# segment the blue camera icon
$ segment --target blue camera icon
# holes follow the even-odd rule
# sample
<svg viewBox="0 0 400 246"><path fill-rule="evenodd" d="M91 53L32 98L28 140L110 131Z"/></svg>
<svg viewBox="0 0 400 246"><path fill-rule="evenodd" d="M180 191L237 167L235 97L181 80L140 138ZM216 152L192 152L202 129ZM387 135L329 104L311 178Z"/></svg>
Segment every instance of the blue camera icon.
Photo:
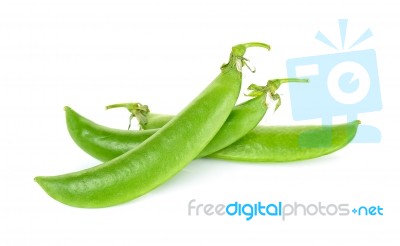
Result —
<svg viewBox="0 0 400 246"><path fill-rule="evenodd" d="M299 84L295 83L289 84L292 107L292 113L294 120L305 120L309 119L322 118L323 124L331 124L333 116L346 115L349 121L356 120L357 114L368 112L379 111L382 107L378 73L376 61L376 55L374 50L363 50L357 51L297 58L287 60L287 71L289 77L307 77L311 81L307 84ZM380 133L378 129L372 126L361 125L354 142L380 142Z"/></svg>

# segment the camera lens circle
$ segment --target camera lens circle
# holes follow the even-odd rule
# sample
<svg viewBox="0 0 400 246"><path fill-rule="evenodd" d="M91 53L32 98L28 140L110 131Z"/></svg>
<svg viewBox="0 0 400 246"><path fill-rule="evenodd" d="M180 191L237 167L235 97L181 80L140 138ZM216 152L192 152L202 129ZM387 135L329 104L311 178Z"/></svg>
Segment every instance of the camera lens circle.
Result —
<svg viewBox="0 0 400 246"><path fill-rule="evenodd" d="M328 75L328 79L327 84L329 92L333 98L338 102L344 104L354 104L358 103L364 99L368 94L370 87L370 78L367 70L361 65L359 63L347 61L340 63L333 68ZM349 76L343 76L345 75L351 75Z"/></svg>

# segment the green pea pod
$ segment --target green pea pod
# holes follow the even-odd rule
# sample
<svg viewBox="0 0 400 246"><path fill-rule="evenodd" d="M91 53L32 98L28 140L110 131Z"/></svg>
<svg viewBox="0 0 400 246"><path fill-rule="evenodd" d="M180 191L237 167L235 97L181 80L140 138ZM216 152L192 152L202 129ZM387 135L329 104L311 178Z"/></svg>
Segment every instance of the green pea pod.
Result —
<svg viewBox="0 0 400 246"><path fill-rule="evenodd" d="M248 134L236 142L226 148L209 155L209 157L219 159L240 161L253 162L285 162L311 159L332 153L346 146L355 137L360 121L356 120L345 124L317 126L258 126Z"/></svg>
<svg viewBox="0 0 400 246"><path fill-rule="evenodd" d="M249 86L250 92L248 96L253 96L254 98L236 106L233 110L224 124L219 131L197 157L200 158L208 155L224 148L228 146L241 138L250 131L255 128L264 116L268 108L266 100L267 95L277 102L275 110L279 108L281 101L280 96L276 92L282 83L295 82L308 82L308 79L286 78L284 79L279 79L269 80L266 86L260 86L253 84ZM149 111L148 107L138 103L122 103L106 106L107 109L120 107L127 108L131 113L130 120L135 116L138 120L141 128L145 128L149 121L147 118ZM77 143L83 142L88 140L75 134L71 134ZM158 118L164 123L166 119L172 120L172 117L162 116ZM155 121L154 119L150 119L150 123ZM74 129L69 127L70 131L74 131ZM141 109L145 107L145 111ZM103 155L103 153L99 153L99 155Z"/></svg>
<svg viewBox="0 0 400 246"><path fill-rule="evenodd" d="M360 121L356 120L345 124L317 126L258 126L251 131L242 138L225 148L210 154L207 157L218 159L252 162L286 162L311 159L332 153L346 146L355 137ZM156 114L149 114L147 117L147 123L145 126L146 131L154 130L153 127L161 128L170 120L175 116L170 115Z"/></svg>
<svg viewBox="0 0 400 246"><path fill-rule="evenodd" d="M137 131L114 129L97 124L90 120L80 115L69 107L65 107L66 121L68 130L70 135L74 141L80 148L93 157L101 161L109 161L135 148L158 131L158 129L153 129Z"/></svg>
<svg viewBox="0 0 400 246"><path fill-rule="evenodd" d="M286 162L316 158L336 151L346 146L355 137L360 121L354 121L349 123L329 126L258 126L236 142L223 149L207 156L212 158L238 161L257 162ZM74 141L86 152L92 156L100 160L107 160L112 159L136 147L146 139L158 131L158 129L151 129L139 131L133 131L114 129L103 126L95 123L78 114L70 108L66 107L66 112L67 126L70 134ZM157 124L161 123L158 121L153 121Z"/></svg>
<svg viewBox="0 0 400 246"><path fill-rule="evenodd" d="M82 171L56 176L40 176L35 178L36 182L54 199L70 206L91 208L111 206L126 202L145 194L167 181L193 160L215 136L228 117L236 101L240 91L242 76L241 68L245 65L246 60L243 56L248 47L261 47L269 49L268 45L260 43L248 43L235 46L232 49L229 62L221 67L221 72L210 85L173 119L162 128L137 147L105 163Z"/></svg>

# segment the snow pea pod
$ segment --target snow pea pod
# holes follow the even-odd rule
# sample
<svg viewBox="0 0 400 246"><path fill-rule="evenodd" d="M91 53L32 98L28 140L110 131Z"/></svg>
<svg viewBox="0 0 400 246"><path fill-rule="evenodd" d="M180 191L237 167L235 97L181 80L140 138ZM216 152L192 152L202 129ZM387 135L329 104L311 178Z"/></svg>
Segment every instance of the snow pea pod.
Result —
<svg viewBox="0 0 400 246"><path fill-rule="evenodd" d="M211 158L228 160L254 162L285 162L309 159L315 158L332 153L346 146L355 137L360 121L354 121L349 123L329 126L258 126L236 142L221 150L207 156ZM70 135L81 149L99 160L110 160L136 147L143 141L155 133L159 129L151 129L139 131L129 131L109 128L95 123L80 115L70 108L66 107L66 112L67 124Z"/></svg>
<svg viewBox="0 0 400 246"><path fill-rule="evenodd" d="M114 206L129 201L145 194L170 179L194 159L217 133L228 117L239 95L242 79L241 69L246 63L244 55L248 47L260 47L269 49L268 45L260 43L245 43L233 47L228 63L221 66L221 73L187 106L175 117L162 128L137 147L109 161L94 167L77 172L56 176L39 176L34 179L50 196L58 201L71 206L89 208Z"/></svg>
<svg viewBox="0 0 400 246"><path fill-rule="evenodd" d="M254 98L238 105L234 108L222 127L214 137L200 153L197 157L200 158L208 155L224 148L228 146L241 138L250 131L255 128L264 116L268 108L266 97L268 96L277 101L275 109L276 111L281 104L281 98L276 92L282 83L295 82L308 82L308 79L288 78L280 79L269 80L266 86L259 86L252 83L249 87L250 93L247 95L254 97ZM149 110L148 107L138 103L122 103L106 106L107 109L120 107L127 108L131 113L130 120L135 116L138 120L141 128L145 128L149 121L147 118ZM78 141L87 141L78 137L77 137L73 137ZM163 122L169 117L159 117ZM154 122L155 120L151 118L150 122Z"/></svg>
<svg viewBox="0 0 400 246"><path fill-rule="evenodd" d="M100 125L82 116L69 107L65 107L66 122L69 133L71 137L80 148L93 157L101 161L109 161L133 149L157 132L158 129L153 129L137 131L114 129Z"/></svg>
<svg viewBox="0 0 400 246"><path fill-rule="evenodd" d="M346 146L355 137L360 121L356 120L345 124L329 125L315 126L317 125L289 126L258 126L244 137L226 148L207 156L212 158L228 160L252 162L286 162L310 159L318 157L332 153Z"/></svg>
<svg viewBox="0 0 400 246"><path fill-rule="evenodd" d="M357 132L360 121L356 120L343 124L318 126L314 125L286 126L257 126L242 138L225 148L210 154L207 157L218 159L251 162L286 162L303 160L315 158L332 153L344 147L353 140ZM146 131L155 130L150 128L154 126L161 127L174 117L170 115L154 114L150 114L147 118Z"/></svg>

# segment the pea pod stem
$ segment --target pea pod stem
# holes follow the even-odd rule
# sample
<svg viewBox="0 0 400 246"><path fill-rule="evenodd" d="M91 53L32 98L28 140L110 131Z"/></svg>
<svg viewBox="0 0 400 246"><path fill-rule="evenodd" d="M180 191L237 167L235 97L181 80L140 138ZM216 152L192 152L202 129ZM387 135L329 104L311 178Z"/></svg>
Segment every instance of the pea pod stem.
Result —
<svg viewBox="0 0 400 246"><path fill-rule="evenodd" d="M227 66L236 66L237 71L241 71L242 67L246 66L253 74L256 70L251 68L248 64L248 59L245 58L244 55L247 49L253 47L257 47L267 49L268 51L272 48L268 45L263 43L255 42L250 42L248 43L240 44L233 47L232 50L229 63L225 64L223 64L221 68L223 68Z"/></svg>
<svg viewBox="0 0 400 246"><path fill-rule="evenodd" d="M277 89L284 83L294 82L295 83L308 83L309 81L308 79L294 78L280 78L282 79L277 79L269 80L266 86L260 86L255 84L251 84L247 89L252 91L246 96L251 96L255 97L256 96L268 94L273 100L277 102L275 106L275 112L281 105L281 99L280 95L276 93Z"/></svg>
<svg viewBox="0 0 400 246"><path fill-rule="evenodd" d="M240 45L233 46L231 56L235 56L240 58L244 58L243 57L247 49L253 47L257 47L267 49L268 51L271 49L270 45L264 43L256 42L247 42L249 43L238 44Z"/></svg>
<svg viewBox="0 0 400 246"><path fill-rule="evenodd" d="M126 108L131 114L129 118L129 121L128 130L130 129L132 120L135 116L140 126L140 130L141 128L142 130L147 123L147 119L146 116L150 111L147 105L144 105L140 103L117 103L119 104L114 104L106 106L106 110L116 108Z"/></svg>

